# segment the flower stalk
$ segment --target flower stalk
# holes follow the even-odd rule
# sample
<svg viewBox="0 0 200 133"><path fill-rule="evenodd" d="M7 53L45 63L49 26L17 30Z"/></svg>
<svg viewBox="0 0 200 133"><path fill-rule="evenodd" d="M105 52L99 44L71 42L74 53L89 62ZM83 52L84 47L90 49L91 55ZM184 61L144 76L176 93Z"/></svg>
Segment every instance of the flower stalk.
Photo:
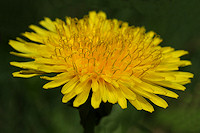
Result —
<svg viewBox="0 0 200 133"><path fill-rule="evenodd" d="M95 128L100 122L102 118L110 114L112 110L112 107L113 105L109 103L101 103L100 108L96 109L94 109L91 105L90 100L91 102L91 92L90 95L86 102L78 108L79 113L81 121L81 125L82 125L84 129L84 133L95 133Z"/></svg>

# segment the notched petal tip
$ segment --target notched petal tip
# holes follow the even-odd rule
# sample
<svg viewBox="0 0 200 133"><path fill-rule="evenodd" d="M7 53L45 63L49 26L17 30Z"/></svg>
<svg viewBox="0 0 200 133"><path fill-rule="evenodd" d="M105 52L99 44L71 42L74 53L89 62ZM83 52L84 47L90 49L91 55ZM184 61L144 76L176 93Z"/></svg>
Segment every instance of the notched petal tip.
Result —
<svg viewBox="0 0 200 133"><path fill-rule="evenodd" d="M126 109L127 108L127 104L122 105L121 103L121 106L118 102L119 105L122 109Z"/></svg>
<svg viewBox="0 0 200 133"><path fill-rule="evenodd" d="M50 87L49 86L45 84L43 87L45 89L50 89Z"/></svg>
<svg viewBox="0 0 200 133"><path fill-rule="evenodd" d="M178 99L179 95L178 95L175 97L174 98Z"/></svg>
<svg viewBox="0 0 200 133"><path fill-rule="evenodd" d="M30 29L33 29L37 26L32 24L30 25L29 26Z"/></svg>
<svg viewBox="0 0 200 133"><path fill-rule="evenodd" d="M79 107L80 106L77 102L73 102L73 107Z"/></svg>
<svg viewBox="0 0 200 133"><path fill-rule="evenodd" d="M65 80L61 79L63 80L54 80L47 83L42 87L45 89L55 88L60 86L66 83L68 81L66 80Z"/></svg>
<svg viewBox="0 0 200 133"><path fill-rule="evenodd" d="M66 82L60 81L52 80L54 81L51 81L47 83L42 87L45 89L49 89L58 87L65 83Z"/></svg>
<svg viewBox="0 0 200 133"><path fill-rule="evenodd" d="M190 73L188 74L190 74L189 78L194 78L194 74Z"/></svg>
<svg viewBox="0 0 200 133"><path fill-rule="evenodd" d="M95 106L93 105L91 106L95 109L97 109L101 106L99 105Z"/></svg>
<svg viewBox="0 0 200 133"><path fill-rule="evenodd" d="M73 92L70 93L66 94L65 94L62 99L63 104L64 103L67 103L69 101L74 97L77 95Z"/></svg>
<svg viewBox="0 0 200 133"><path fill-rule="evenodd" d="M155 111L154 108L150 110L142 109L145 111L150 112L148 113L153 113Z"/></svg>
<svg viewBox="0 0 200 133"><path fill-rule="evenodd" d="M62 99L62 103L67 103L67 102L64 97L63 95Z"/></svg>
<svg viewBox="0 0 200 133"><path fill-rule="evenodd" d="M12 73L13 77L27 78L30 78L36 76L41 74L33 74L35 73L31 74L33 73L28 74L24 73L21 71L17 72Z"/></svg>
<svg viewBox="0 0 200 133"><path fill-rule="evenodd" d="M9 62L10 65L15 66L16 66L16 62Z"/></svg>
<svg viewBox="0 0 200 133"><path fill-rule="evenodd" d="M15 40L9 40L8 44L11 45L14 41Z"/></svg>
<svg viewBox="0 0 200 133"><path fill-rule="evenodd" d="M176 99L180 96L176 94L177 93L172 92L169 94L164 95L172 98L176 98Z"/></svg>
<svg viewBox="0 0 200 133"><path fill-rule="evenodd" d="M166 109L168 107L168 103L167 105L162 106L162 108Z"/></svg>

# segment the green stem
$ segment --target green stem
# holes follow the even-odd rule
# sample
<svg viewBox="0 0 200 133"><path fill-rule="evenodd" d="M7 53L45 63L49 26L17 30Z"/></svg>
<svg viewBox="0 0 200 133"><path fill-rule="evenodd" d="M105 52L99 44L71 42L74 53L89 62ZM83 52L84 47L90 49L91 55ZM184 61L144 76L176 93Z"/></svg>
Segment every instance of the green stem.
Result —
<svg viewBox="0 0 200 133"><path fill-rule="evenodd" d="M112 109L112 104L108 103L101 103L100 108L96 109L94 109L91 105L91 95L90 95L87 101L83 105L78 108L80 116L81 121L81 125L82 125L84 129L84 133L95 133L95 126L99 124L100 120L105 116L109 115Z"/></svg>

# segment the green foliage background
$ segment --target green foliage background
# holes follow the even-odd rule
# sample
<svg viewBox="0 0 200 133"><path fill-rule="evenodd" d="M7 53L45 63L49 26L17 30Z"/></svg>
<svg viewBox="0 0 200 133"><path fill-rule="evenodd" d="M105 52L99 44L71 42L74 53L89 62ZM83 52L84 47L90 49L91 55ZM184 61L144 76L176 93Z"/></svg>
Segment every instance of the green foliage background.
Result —
<svg viewBox="0 0 200 133"><path fill-rule="evenodd" d="M155 112L151 114L144 111L138 111L130 105L126 110L122 110L118 105L115 105L110 116L104 117L96 129L96 133L185 133L196 133L200 132L200 68L200 0L0 0L0 42L1 46L0 51L1 56L0 71L0 133L79 133L83 132L80 122L78 111L61 102L62 95L60 92L60 88L49 90L42 89L42 85L47 82L36 77L29 79L12 78L11 73L20 69L9 66L9 61L22 61L22 58L12 56L8 52L13 50L8 44L8 39L14 39L22 33L29 30L27 25L36 24L46 16L52 19L59 18L63 19L67 16L76 17L80 18L88 13L88 11L94 10L98 11L101 10L106 12L109 18L116 18L120 20L127 21L130 25L145 26L148 31L153 30L159 34L164 40L161 46L171 46L177 49L189 50L190 54L183 57L183 59L190 59L194 65L180 69L185 71L189 71L195 74L191 84L187 85L187 90L184 92L176 91L180 96L177 100L164 97L168 102L169 106L166 110L155 106Z"/></svg>

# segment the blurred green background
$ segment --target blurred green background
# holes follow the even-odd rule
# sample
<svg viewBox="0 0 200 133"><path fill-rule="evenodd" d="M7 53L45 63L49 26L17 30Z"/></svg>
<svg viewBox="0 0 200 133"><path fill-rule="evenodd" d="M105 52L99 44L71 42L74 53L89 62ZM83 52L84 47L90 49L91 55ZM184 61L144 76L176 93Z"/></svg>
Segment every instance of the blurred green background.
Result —
<svg viewBox="0 0 200 133"><path fill-rule="evenodd" d="M82 133L83 129L80 124L80 118L77 110L72 108L61 102L62 95L60 92L60 88L49 90L42 89L42 85L47 82L36 77L29 79L13 78L11 73L20 69L8 65L10 61L22 61L22 58L12 56L8 52L13 50L8 44L8 39L14 39L22 33L26 31L31 31L27 28L31 24L36 24L46 16L54 19L57 17L63 19L67 16L76 17L80 18L88 13L88 11L94 10L98 11L101 10L106 12L109 18L116 18L120 20L127 21L130 25L145 26L148 31L153 30L159 34L164 40L161 46L171 46L177 49L187 50L191 53L182 58L187 59L192 61L193 65L180 70L189 71L195 74L191 84L186 85L187 89L186 92L176 91L180 96L178 100L164 97L168 102L169 106L166 110L155 106L155 110L152 114L144 111L138 111L133 107L130 104L127 109L123 110L117 105L114 106L111 115L104 118L96 128L96 133L196 133L200 132L200 55L200 0L84 0L0 0L0 42L1 46L0 51L1 56L0 73L0 133Z"/></svg>

